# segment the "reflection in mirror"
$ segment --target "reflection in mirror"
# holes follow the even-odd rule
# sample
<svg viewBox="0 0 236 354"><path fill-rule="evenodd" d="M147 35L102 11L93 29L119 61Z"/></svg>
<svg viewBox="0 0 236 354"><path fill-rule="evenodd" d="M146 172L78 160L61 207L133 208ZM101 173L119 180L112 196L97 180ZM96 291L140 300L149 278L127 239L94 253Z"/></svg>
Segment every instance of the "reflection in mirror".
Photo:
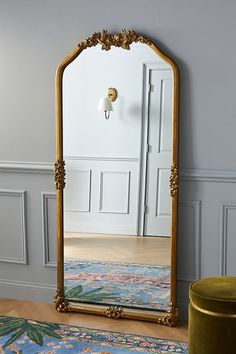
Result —
<svg viewBox="0 0 236 354"><path fill-rule="evenodd" d="M128 51L114 46L110 51L102 51L100 45L85 50L64 69L62 85L63 120L63 144L66 175L66 186L64 190L64 277L65 295L73 302L119 306L137 309L165 311L170 306L171 224L171 200L169 188L170 169L172 157L172 113L173 75L171 67L165 62L149 47L140 43L133 43ZM108 92L109 88L114 88L117 96L114 100Z"/></svg>

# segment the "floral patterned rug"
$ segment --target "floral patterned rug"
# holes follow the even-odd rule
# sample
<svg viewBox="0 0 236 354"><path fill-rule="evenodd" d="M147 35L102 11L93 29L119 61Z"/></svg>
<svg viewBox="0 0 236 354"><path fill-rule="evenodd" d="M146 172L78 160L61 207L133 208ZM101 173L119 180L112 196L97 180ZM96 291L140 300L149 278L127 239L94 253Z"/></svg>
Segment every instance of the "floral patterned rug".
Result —
<svg viewBox="0 0 236 354"><path fill-rule="evenodd" d="M64 264L65 294L69 298L79 302L100 303L107 305L118 305L151 310L166 310L170 302L170 267L158 265L128 263L101 261L77 260L72 260L66 259Z"/></svg>
<svg viewBox="0 0 236 354"><path fill-rule="evenodd" d="M170 353L187 354L187 343L137 335L127 334L79 327L25 319L5 316L0 316L0 353L11 354L62 354L66 353L83 354L87 353L92 354L114 354L157 353Z"/></svg>

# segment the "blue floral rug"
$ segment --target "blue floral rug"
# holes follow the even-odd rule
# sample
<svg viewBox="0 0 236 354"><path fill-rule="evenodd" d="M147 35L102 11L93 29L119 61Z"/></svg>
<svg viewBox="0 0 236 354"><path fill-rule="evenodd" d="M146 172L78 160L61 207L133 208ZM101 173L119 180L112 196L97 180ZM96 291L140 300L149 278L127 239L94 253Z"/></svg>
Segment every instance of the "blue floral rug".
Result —
<svg viewBox="0 0 236 354"><path fill-rule="evenodd" d="M11 354L62 354L66 353L83 354L87 353L92 354L114 354L157 353L170 353L187 354L187 344L183 342L179 342L175 341L150 337L120 333L65 325L24 319L4 316L0 316L0 353Z"/></svg>
<svg viewBox="0 0 236 354"><path fill-rule="evenodd" d="M70 260L66 259L64 265L65 292L67 297L76 301L81 302L98 303L108 305L118 305L151 310L166 310L170 302L170 267L157 265L143 264L100 261L78 260Z"/></svg>

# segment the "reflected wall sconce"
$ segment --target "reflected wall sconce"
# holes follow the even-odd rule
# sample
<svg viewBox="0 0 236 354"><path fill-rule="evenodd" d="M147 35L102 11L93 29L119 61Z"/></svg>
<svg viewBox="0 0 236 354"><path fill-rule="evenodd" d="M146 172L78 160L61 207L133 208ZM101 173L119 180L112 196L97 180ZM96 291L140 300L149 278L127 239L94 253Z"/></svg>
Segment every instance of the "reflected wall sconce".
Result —
<svg viewBox="0 0 236 354"><path fill-rule="evenodd" d="M100 98L98 106L98 111L103 111L106 119L109 119L110 115L110 112L113 111L112 102L114 102L116 100L117 96L117 90L113 88L108 88L107 92L107 96L105 97Z"/></svg>

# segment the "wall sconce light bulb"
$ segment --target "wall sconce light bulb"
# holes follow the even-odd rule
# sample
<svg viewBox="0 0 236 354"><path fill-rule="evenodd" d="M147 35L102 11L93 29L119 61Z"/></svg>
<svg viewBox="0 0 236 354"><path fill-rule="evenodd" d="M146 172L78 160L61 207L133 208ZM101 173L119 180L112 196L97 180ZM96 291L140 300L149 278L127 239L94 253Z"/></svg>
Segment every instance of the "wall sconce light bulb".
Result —
<svg viewBox="0 0 236 354"><path fill-rule="evenodd" d="M110 111L104 111L105 115L105 118L108 119L109 119L110 115Z"/></svg>
<svg viewBox="0 0 236 354"><path fill-rule="evenodd" d="M109 88L107 92L107 96L105 97L100 98L98 106L98 111L103 111L106 119L109 119L110 117L110 112L113 111L112 102L114 102L116 100L117 96L117 91L113 88Z"/></svg>

